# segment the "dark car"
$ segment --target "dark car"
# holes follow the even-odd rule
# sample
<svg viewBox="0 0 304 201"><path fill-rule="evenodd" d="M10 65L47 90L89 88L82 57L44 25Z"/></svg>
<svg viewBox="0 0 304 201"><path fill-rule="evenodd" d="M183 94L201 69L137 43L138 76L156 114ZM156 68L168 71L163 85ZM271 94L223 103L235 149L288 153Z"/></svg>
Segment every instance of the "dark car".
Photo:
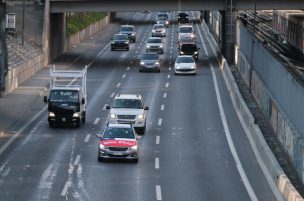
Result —
<svg viewBox="0 0 304 201"><path fill-rule="evenodd" d="M131 160L138 163L138 144L137 140L138 138L136 132L131 124L108 124L103 130L102 134L95 134L99 138L98 153L98 161L102 161L104 159L126 159Z"/></svg>
<svg viewBox="0 0 304 201"><path fill-rule="evenodd" d="M129 40L127 35L125 34L115 34L113 39L112 40L111 45L111 49L112 51L117 49L122 50L127 50L128 52L129 48Z"/></svg>
<svg viewBox="0 0 304 201"><path fill-rule="evenodd" d="M189 21L189 14L185 12L180 12L178 15L178 23L188 23Z"/></svg>
<svg viewBox="0 0 304 201"><path fill-rule="evenodd" d="M179 54L182 55L192 55L195 61L198 61L199 53L198 51L200 48L199 49L195 43L183 43L185 44L181 44L181 46L179 48Z"/></svg>

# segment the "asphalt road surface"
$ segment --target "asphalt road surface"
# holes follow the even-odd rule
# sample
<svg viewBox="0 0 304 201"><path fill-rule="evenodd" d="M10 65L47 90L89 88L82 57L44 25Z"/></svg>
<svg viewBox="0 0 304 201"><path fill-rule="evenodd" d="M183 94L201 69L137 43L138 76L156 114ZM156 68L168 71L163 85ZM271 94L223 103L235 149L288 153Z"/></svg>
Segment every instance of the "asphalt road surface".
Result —
<svg viewBox="0 0 304 201"><path fill-rule="evenodd" d="M151 29L157 14L152 12L147 14L139 13L119 13L117 22L111 24L53 62L60 68L82 69L85 65L89 65L87 81L88 98L87 121L79 128L67 127L49 128L47 120L47 111L42 99L33 102L32 109L21 115L20 120L11 127L12 133L21 132L11 144L0 153L0 201L58 201L62 200L81 201L152 201L160 200L169 201L245 201L251 200L272 201L276 199L251 149L247 138L234 110L219 67L204 29L200 24L194 24L197 36L197 43L200 48L199 53L198 71L196 76L175 76L173 69L174 61L178 54L177 43L177 22L167 29L167 35L164 39L165 48L161 63L161 73L138 73L138 58L145 49L147 38L151 36ZM105 126L108 112L104 106L111 103L114 95L121 92L143 94L145 104L149 107L146 133L140 138L139 163L117 161L97 162L98 139L94 136ZM136 25L137 43L131 43L129 51L111 51L109 45L114 33L118 32L120 25L126 23ZM35 82L41 82L47 79L49 71L44 69L40 73L41 79ZM0 149L13 135L0 139ZM176 22L176 12L170 12L171 17Z"/></svg>

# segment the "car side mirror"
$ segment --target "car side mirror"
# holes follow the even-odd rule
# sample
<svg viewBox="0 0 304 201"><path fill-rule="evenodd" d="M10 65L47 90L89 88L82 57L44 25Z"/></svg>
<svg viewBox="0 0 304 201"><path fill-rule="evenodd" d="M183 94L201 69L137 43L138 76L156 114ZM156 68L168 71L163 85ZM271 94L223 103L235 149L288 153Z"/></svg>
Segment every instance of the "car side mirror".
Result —
<svg viewBox="0 0 304 201"><path fill-rule="evenodd" d="M81 101L82 104L85 104L85 98L82 98Z"/></svg>
<svg viewBox="0 0 304 201"><path fill-rule="evenodd" d="M200 50L199 46L197 49Z"/></svg>
<svg viewBox="0 0 304 201"><path fill-rule="evenodd" d="M48 100L47 96L44 96L44 103L47 103L48 101Z"/></svg>
<svg viewBox="0 0 304 201"><path fill-rule="evenodd" d="M110 109L112 108L108 105L106 105L106 109Z"/></svg>
<svg viewBox="0 0 304 201"><path fill-rule="evenodd" d="M143 110L149 110L149 107L147 106L143 108L145 109Z"/></svg>
<svg viewBox="0 0 304 201"><path fill-rule="evenodd" d="M102 137L102 135L100 134L96 134L96 138L97 136L100 140Z"/></svg>

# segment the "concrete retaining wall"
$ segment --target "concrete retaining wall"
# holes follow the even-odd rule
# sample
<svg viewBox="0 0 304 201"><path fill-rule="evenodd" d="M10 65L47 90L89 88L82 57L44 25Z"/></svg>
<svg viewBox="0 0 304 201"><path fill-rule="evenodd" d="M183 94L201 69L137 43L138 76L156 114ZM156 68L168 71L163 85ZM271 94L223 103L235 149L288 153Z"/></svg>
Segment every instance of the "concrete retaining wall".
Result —
<svg viewBox="0 0 304 201"><path fill-rule="evenodd" d="M293 201L304 201L304 200L296 190L293 186L288 178L280 166L278 162L270 149L264 137L259 128L255 123L254 118L242 97L239 90L236 82L230 70L230 68L224 57L218 60L221 67L222 73L235 109L248 138L255 155L264 174L266 178L278 200ZM293 140L291 139L286 140L284 137L281 139L285 139L286 144L291 144ZM210 42L217 48L217 44L215 40ZM206 30L208 30L207 24L203 24ZM278 120L275 120L277 127L279 123ZM271 110L277 112L275 113L279 114L278 110ZM256 74L253 78L257 79ZM271 118L276 119L275 116Z"/></svg>
<svg viewBox="0 0 304 201"><path fill-rule="evenodd" d="M15 67L9 67L8 73L6 77L6 89L3 95L1 96L5 96L9 94L23 82L28 79L38 71L44 67L44 55L41 51L41 54L26 61L22 63Z"/></svg>
<svg viewBox="0 0 304 201"><path fill-rule="evenodd" d="M77 33L73 35L66 39L65 50L66 48L65 52L66 51L70 49L74 47L73 46L78 44L83 40L89 36L95 33L108 24L110 20L109 19L109 15L107 16L101 20L93 24L92 24L85 29L84 29Z"/></svg>

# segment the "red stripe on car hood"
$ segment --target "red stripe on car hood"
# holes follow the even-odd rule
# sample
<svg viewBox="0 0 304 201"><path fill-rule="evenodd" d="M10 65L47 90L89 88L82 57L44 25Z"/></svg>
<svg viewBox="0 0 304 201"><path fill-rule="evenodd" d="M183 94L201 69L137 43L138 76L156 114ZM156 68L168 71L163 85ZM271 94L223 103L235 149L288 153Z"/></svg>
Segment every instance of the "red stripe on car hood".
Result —
<svg viewBox="0 0 304 201"><path fill-rule="evenodd" d="M109 140L102 140L99 142L105 146L123 147L131 147L136 145L138 143L134 140L126 140L116 139L113 139Z"/></svg>

